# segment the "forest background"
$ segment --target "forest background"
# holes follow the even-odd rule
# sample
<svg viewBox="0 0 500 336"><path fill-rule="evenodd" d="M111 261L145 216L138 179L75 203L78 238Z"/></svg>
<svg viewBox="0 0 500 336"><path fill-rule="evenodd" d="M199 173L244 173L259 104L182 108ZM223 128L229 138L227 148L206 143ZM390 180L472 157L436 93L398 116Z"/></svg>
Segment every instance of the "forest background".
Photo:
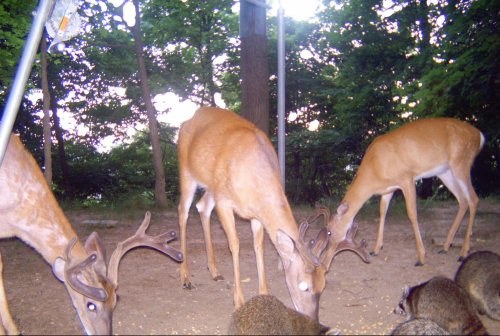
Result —
<svg viewBox="0 0 500 336"><path fill-rule="evenodd" d="M65 52L49 54L40 51L30 76L27 90L19 110L14 129L45 170L43 131L44 109L52 143L50 181L57 196L62 202L87 206L122 207L174 206L179 195L176 144L177 125L168 124L160 116L168 115L169 109L160 111L160 98L167 96L191 101L195 105L222 105L241 113L241 47L238 2L230 0L128 0L117 6L106 0L82 0L79 12L83 21L81 34L67 42ZM467 121L480 129L486 137L486 143L472 169L473 183L480 197L499 197L500 118L499 102L500 2L493 0L396 0L368 0L334 1L323 0L314 17L306 21L285 18L286 92L286 193L292 203L336 202L343 196L369 143L376 137L413 120L426 117L452 117ZM0 111L4 107L37 4L36 0L1 0L0 5ZM277 20L275 11L266 10L266 46L269 75L269 136L277 144ZM420 197L447 198L452 195L435 178L417 182ZM124 21L123 8L131 5L136 9L135 25L130 26ZM158 167L154 166L153 153L159 154L164 183L158 190ZM151 142L150 130L158 135L157 149ZM146 85L152 100L148 103L141 83ZM44 78L48 89L41 94ZM186 119L195 110L186 109Z"/></svg>

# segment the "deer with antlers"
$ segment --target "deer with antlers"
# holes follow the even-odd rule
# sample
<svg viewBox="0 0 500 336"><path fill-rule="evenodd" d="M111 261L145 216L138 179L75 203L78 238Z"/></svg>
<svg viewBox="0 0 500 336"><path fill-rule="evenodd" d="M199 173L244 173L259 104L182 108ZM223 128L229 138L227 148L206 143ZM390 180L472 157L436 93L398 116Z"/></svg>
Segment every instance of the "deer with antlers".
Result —
<svg viewBox="0 0 500 336"><path fill-rule="evenodd" d="M31 155L24 147L17 136L11 135L4 159L0 167L0 238L17 237L35 249L51 266L56 277L64 283L86 333L90 335L101 334L112 334L112 312L116 304L116 292L118 285L118 268L121 257L130 249L140 246L152 247L178 261L182 261L182 253L166 244L176 237L175 230L153 237L144 234L150 222L150 215L148 211L137 233L119 244L106 265L105 250L97 233L93 232L82 245L75 232L60 207L46 182L40 169ZM12 334L19 334L8 307L2 277L0 271L0 316L2 325L0 330ZM0 257L0 270L4 267Z"/></svg>
<svg viewBox="0 0 500 336"><path fill-rule="evenodd" d="M381 195L379 226L378 233L373 255L378 255L383 246L383 233L386 215L391 198L396 190L402 190L406 203L406 208L415 236L418 255L416 266L423 265L425 261L425 250L420 233L417 217L415 181L423 178L437 176L456 198L459 204L458 212L450 228L442 251L447 252L467 210L469 210L469 218L459 260L465 257L468 253L472 228L478 203L478 197L472 185L470 173L473 162L484 144L484 136L478 129L467 123L453 118L429 118L414 121L377 138L368 147L355 176L334 216L330 218L329 227L337 239L342 239L352 224L355 216L366 201L373 195Z"/></svg>
<svg viewBox="0 0 500 336"><path fill-rule="evenodd" d="M200 214L204 234L209 270L214 280L222 279L216 267L210 228L210 216L214 206L227 237L233 261L234 279L234 302L237 309L245 302L240 280L239 253L239 239L236 230L234 214L250 220L258 272L259 294L268 294L264 265L263 241L265 229L278 252L285 272L285 279L291 298L296 310L314 319L318 319L318 306L320 296L325 286L325 276L336 246L330 246L328 231L324 227L315 239L306 242L307 222L297 225L284 192L279 171L277 155L267 136L254 125L231 111L219 108L201 107L192 118L181 125L178 143L180 184L179 219L181 249L184 256L180 271L183 288L192 288L186 256L186 227L189 210L198 186L206 190L196 206Z"/></svg>

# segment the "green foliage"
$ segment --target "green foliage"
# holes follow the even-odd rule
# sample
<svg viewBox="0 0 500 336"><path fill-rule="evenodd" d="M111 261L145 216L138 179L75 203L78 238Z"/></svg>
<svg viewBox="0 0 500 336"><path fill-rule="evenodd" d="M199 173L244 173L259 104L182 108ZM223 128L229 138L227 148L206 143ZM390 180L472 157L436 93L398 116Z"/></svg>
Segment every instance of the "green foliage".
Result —
<svg viewBox="0 0 500 336"><path fill-rule="evenodd" d="M32 21L32 11L36 9L37 0L27 0L22 2L21 6L18 0L3 0L0 4L0 105L5 98L6 90L11 84L14 78L16 68L20 58Z"/></svg>
<svg viewBox="0 0 500 336"><path fill-rule="evenodd" d="M392 2L392 11L383 13L384 0L338 0L328 2L316 21L302 22L286 17L286 117L295 112L298 117L286 124L286 191L293 202L313 204L317 200L331 201L342 198L369 143L377 136L417 118L432 116L447 116L467 120L483 131L487 141L472 170L473 182L481 196L500 194L498 186L500 157L499 64L500 33L498 24L499 2L494 0L426 1L400 0ZM60 197L81 199L88 206L97 204L135 206L151 204L154 179L148 133L140 133L130 140L125 132L146 122L139 83L132 36L122 17L122 8L104 2L82 2L80 13L85 23L81 34L67 43L71 49L60 55L49 55L49 79L52 96L59 113L65 112L88 131L63 131L74 194L68 194L63 188L59 158L55 147L54 154L56 191ZM183 1L146 0L141 2L142 26L146 66L152 94L172 92L201 104L211 104L215 93L221 93L228 107L239 112L241 102L238 15L232 12L233 0ZM30 25L36 1L23 2L4 0L0 5L0 101L2 105ZM40 102L33 103L25 99L21 106L15 127L41 164L42 160L42 136L39 116ZM277 81L277 28L274 13L268 12L268 51L270 76L270 125L276 137ZM169 200L175 203L178 193L177 156L173 129L161 127L161 139ZM119 145L107 154L95 149L105 137L114 135ZM451 197L437 182L433 182L434 199ZM35 67L28 86L37 87L39 79ZM319 123L318 131L307 131L307 125L316 119ZM116 88L125 89L125 95L118 94Z"/></svg>

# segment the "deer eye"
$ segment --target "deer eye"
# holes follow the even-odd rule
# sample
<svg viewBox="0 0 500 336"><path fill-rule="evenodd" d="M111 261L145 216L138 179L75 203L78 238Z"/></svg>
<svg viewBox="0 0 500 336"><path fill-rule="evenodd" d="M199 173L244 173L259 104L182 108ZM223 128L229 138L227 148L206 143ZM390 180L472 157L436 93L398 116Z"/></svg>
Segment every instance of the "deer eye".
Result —
<svg viewBox="0 0 500 336"><path fill-rule="evenodd" d="M299 283L299 289L302 291L307 291L309 287L307 283L304 281L303 281Z"/></svg>
<svg viewBox="0 0 500 336"><path fill-rule="evenodd" d="M87 309L90 311L96 311L97 307L96 306L93 302L88 302L87 305Z"/></svg>

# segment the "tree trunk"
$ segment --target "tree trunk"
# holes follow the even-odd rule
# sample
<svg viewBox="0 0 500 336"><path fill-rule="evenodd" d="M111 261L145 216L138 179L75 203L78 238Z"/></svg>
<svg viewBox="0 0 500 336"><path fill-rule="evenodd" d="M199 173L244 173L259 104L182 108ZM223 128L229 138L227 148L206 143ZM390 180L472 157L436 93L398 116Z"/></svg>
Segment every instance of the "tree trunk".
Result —
<svg viewBox="0 0 500 336"><path fill-rule="evenodd" d="M52 112L52 119L55 136L57 143L57 150L59 163L61 171L62 186L65 193L65 197L72 198L74 194L72 186L70 182L70 171L64 145L63 135L63 131L60 124L60 119L58 115L58 109L57 96L55 88L56 81L58 80L57 71L52 63L47 62L48 91L50 95L50 109Z"/></svg>
<svg viewBox="0 0 500 336"><path fill-rule="evenodd" d="M156 111L151 99L151 96L148 84L148 78L143 53L143 47L140 29L140 17L139 0L133 0L136 12L136 21L135 26L131 27L134 39L135 48L138 65L140 84L143 98L147 113L150 130L150 138L153 154L153 161L155 173L155 205L162 208L168 207L165 190L166 186L164 170L162 162L162 153L159 141L158 128L156 116Z"/></svg>
<svg viewBox="0 0 500 336"><path fill-rule="evenodd" d="M52 184L52 167L51 144L51 135L50 112L50 95L48 87L47 70L47 43L46 36L45 32L42 36L41 47L41 82L43 97L43 123L44 145L44 176L50 188Z"/></svg>
<svg viewBox="0 0 500 336"><path fill-rule="evenodd" d="M267 54L266 21L266 5L265 0L255 0L263 5L256 5L247 1L241 1L240 10L241 63L242 97L242 115L246 118L254 123L267 134L269 130L269 75Z"/></svg>

